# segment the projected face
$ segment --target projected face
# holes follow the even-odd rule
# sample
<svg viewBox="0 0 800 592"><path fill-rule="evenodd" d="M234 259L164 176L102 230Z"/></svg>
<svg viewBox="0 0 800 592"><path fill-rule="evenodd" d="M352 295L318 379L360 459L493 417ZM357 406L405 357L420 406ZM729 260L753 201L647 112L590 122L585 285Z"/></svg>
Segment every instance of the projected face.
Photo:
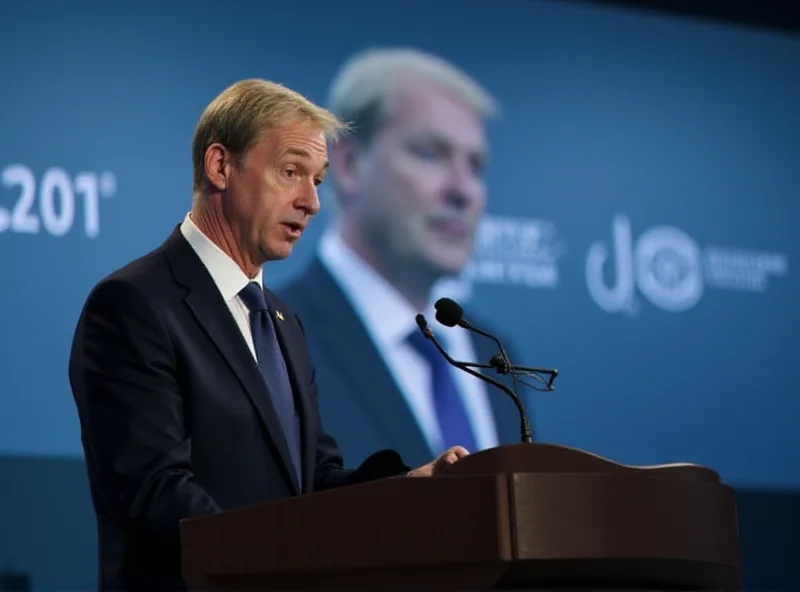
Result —
<svg viewBox="0 0 800 592"><path fill-rule="evenodd" d="M269 131L251 150L241 167L232 167L229 178L228 195L224 202L225 214L232 227L240 246L255 264L260 265L267 261L282 259L289 255L311 219L320 209L317 188L324 178L328 168L327 147L324 134L304 123L299 123Z"/></svg>
<svg viewBox="0 0 800 592"><path fill-rule="evenodd" d="M477 225L484 210L486 193L483 175L486 147L482 120L467 104L441 87L427 81L414 81L403 85L389 100L387 118L367 148L355 155L349 178L351 197L348 214L374 258L386 268L400 268L418 274L428 274L432 282L443 276L458 273L468 260L472 249Z"/></svg>

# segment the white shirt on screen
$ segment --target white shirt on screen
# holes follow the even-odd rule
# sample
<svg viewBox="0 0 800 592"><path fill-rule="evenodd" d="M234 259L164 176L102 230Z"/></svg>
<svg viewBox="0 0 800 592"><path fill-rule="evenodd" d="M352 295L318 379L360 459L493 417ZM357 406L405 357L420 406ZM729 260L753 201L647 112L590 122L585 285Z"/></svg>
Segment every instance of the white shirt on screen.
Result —
<svg viewBox="0 0 800 592"><path fill-rule="evenodd" d="M334 229L328 228L323 234L319 248L319 257L350 302L383 359L433 451L441 450L441 435L436 415L431 384L431 371L428 363L406 340L410 332L419 330L414 319L417 313L392 286L355 254L341 239ZM454 378L465 405L475 436L477 446L482 449L498 446L498 438L491 405L483 382L464 372L453 369ZM444 327L436 322L432 305L423 313L453 359L473 362L477 357L466 329Z"/></svg>
<svg viewBox="0 0 800 592"><path fill-rule="evenodd" d="M257 361L249 320L249 310L238 294L250 281L254 281L263 287L263 271L259 269L257 276L250 280L237 264L200 230L194 223L188 213L180 227L180 231L207 269L233 316L253 356Z"/></svg>

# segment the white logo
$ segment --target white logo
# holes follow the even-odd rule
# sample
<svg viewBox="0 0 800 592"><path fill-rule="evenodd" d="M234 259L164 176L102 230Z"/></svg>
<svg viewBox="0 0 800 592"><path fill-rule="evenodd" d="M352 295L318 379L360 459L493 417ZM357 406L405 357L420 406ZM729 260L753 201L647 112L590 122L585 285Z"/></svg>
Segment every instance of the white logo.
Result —
<svg viewBox="0 0 800 592"><path fill-rule="evenodd" d="M725 289L766 290L769 275L785 275L788 268L786 255L715 247L700 248L694 239L680 229L668 226L661 226L645 230L634 243L630 222L625 215L619 214L613 220L615 278L612 286L605 277L606 263L609 259L609 250L603 242L597 241L590 246L587 256L585 271L587 286L592 299L606 312L635 314L639 311L635 295L636 289L655 306L670 312L681 312L693 308L702 298L705 287L711 286Z"/></svg>
<svg viewBox="0 0 800 592"><path fill-rule="evenodd" d="M475 250L471 259L457 280L443 281L438 289L451 296L466 299L471 297L473 283L485 283L524 286L530 288L555 288L559 281L559 269L556 261L565 253L565 246L558 241L557 230L553 222L546 220L486 215L481 222L476 239Z"/></svg>
<svg viewBox="0 0 800 592"><path fill-rule="evenodd" d="M85 172L72 176L60 167L53 167L46 170L38 182L30 167L20 164L12 164L3 168L0 177L5 194L12 193L10 208L3 205L9 198L4 194L0 200L0 234L7 231L24 234L37 234L43 230L56 237L64 236L73 229L76 218L83 218L83 233L90 238L98 237L100 230L100 198L109 198L116 194L116 177L108 172L101 173Z"/></svg>

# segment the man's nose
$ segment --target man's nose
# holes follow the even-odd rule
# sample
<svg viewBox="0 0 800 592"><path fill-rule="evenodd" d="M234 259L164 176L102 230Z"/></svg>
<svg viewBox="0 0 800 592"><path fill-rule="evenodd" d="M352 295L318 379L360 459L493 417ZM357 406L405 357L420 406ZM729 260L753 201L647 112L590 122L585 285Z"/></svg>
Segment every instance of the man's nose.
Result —
<svg viewBox="0 0 800 592"><path fill-rule="evenodd" d="M298 201L298 207L304 211L309 216L313 216L320 212L321 206L317 187L315 184L311 183L302 193Z"/></svg>
<svg viewBox="0 0 800 592"><path fill-rule="evenodd" d="M473 204L478 198L479 194L480 182L475 173L467 162L454 161L449 168L445 193L445 197L449 205L460 208L466 208Z"/></svg>
<svg viewBox="0 0 800 592"><path fill-rule="evenodd" d="M470 195L460 187L454 186L448 186L448 187L445 193L445 198L448 205L459 209L464 209L468 208L472 201Z"/></svg>

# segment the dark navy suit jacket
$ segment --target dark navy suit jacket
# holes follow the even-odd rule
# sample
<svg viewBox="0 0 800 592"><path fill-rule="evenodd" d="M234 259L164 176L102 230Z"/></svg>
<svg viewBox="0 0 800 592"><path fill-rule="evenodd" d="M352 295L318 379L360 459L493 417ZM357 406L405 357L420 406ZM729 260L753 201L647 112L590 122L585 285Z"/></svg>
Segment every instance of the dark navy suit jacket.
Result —
<svg viewBox="0 0 800 592"><path fill-rule="evenodd" d="M299 495L287 448L264 381L235 321L206 268L177 229L161 247L103 279L90 293L76 328L68 373L79 415L89 480L98 521L100 586L102 590L181 590L179 524L182 519ZM283 321L275 321L279 339L286 360L302 426L304 493L403 473L409 469L395 452L385 451L374 454L355 470L345 470L337 442L324 431L318 406L315 372L300 322L290 306L265 289L270 310L282 312Z"/></svg>
<svg viewBox="0 0 800 592"><path fill-rule="evenodd" d="M289 302L307 326L307 339L314 362L322 395L320 399L321 411L346 458L362 458L372 449L393 448L402 450L405 461L414 466L432 455L421 429L363 323L339 286L320 260L316 257L302 273L286 285L276 289L276 293ZM489 385L490 399L500 444L512 444L521 442L520 420L517 409L510 397ZM473 345L480 362L487 363L498 349L490 339L473 337ZM477 326L489 329L480 319L467 314ZM515 348L506 346L509 356L515 361ZM506 377L492 376L508 385ZM457 332L465 329L453 328Z"/></svg>

